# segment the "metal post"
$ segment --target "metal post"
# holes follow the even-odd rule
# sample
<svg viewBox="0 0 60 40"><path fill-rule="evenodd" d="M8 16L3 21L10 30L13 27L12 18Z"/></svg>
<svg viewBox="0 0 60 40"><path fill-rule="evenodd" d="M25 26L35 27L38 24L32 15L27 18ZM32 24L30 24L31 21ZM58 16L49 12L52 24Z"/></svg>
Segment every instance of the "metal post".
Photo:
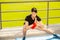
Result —
<svg viewBox="0 0 60 40"><path fill-rule="evenodd" d="M49 0L47 3L47 27L48 29L49 21Z"/></svg>
<svg viewBox="0 0 60 40"><path fill-rule="evenodd" d="M0 4L0 29L2 29L2 22L1 11L1 2Z"/></svg>

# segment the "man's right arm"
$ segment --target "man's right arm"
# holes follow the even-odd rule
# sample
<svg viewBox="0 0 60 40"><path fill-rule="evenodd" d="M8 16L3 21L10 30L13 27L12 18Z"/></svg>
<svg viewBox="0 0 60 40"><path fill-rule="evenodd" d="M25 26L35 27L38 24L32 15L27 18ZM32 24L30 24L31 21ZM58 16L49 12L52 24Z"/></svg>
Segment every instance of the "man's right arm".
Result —
<svg viewBox="0 0 60 40"><path fill-rule="evenodd" d="M33 26L33 24L29 25L28 21L25 21L25 23L24 28L29 29Z"/></svg>

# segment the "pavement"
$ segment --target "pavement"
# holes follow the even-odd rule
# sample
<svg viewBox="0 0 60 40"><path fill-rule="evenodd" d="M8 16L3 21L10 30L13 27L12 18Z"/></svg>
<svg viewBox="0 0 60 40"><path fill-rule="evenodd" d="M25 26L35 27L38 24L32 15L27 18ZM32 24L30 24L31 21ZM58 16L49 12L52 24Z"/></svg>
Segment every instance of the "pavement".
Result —
<svg viewBox="0 0 60 40"><path fill-rule="evenodd" d="M23 32L22 31L23 27L18 26L14 28L9 28L1 29L0 32L0 40L15 40L16 37L22 37L23 36ZM37 36L41 35L39 36L43 35L44 37L45 34L50 35L46 33L47 32L37 30L35 29L31 30L33 29L31 29L27 31L27 37L30 36ZM60 24L52 24L54 25L49 25L48 28L54 30L56 32L54 33L60 34Z"/></svg>

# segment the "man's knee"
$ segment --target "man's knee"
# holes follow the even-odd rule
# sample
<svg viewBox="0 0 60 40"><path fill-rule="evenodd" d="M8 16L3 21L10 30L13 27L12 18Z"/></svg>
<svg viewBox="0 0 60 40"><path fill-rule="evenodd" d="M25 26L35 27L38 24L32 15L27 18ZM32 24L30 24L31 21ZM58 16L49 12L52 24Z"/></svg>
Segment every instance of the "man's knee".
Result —
<svg viewBox="0 0 60 40"><path fill-rule="evenodd" d="M27 31L28 29L29 31L29 27L24 27L23 30Z"/></svg>
<svg viewBox="0 0 60 40"><path fill-rule="evenodd" d="M43 27L43 31L48 31L48 29L44 28Z"/></svg>
<svg viewBox="0 0 60 40"><path fill-rule="evenodd" d="M41 32L42 31L46 31L47 29L43 27L40 27Z"/></svg>
<svg viewBox="0 0 60 40"><path fill-rule="evenodd" d="M23 31L27 31L27 28L23 28Z"/></svg>

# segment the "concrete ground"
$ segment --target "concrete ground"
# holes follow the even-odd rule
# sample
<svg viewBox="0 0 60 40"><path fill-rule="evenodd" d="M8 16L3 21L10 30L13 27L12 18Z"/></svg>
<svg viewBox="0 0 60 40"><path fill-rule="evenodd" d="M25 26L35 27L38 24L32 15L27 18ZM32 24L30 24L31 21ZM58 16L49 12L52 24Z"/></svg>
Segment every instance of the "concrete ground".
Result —
<svg viewBox="0 0 60 40"><path fill-rule="evenodd" d="M24 28L18 27L14 28L9 28L11 29L8 28L0 30L0 40L15 40L16 37L22 37L23 35L22 29ZM34 29L34 30L31 29L27 31L27 37L34 36L39 36L50 35L45 32ZM47 28L54 30L56 32L54 33L60 34L60 24L55 24L53 25L49 25L49 27Z"/></svg>

